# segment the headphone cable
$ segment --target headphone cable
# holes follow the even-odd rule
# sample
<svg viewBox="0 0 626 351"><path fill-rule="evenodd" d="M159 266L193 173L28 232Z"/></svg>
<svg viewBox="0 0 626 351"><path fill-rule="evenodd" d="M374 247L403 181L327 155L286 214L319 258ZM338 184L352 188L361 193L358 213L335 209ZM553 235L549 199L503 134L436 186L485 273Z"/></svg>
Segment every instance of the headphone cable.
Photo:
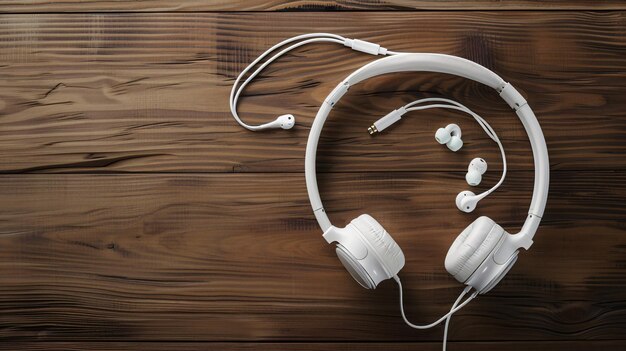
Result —
<svg viewBox="0 0 626 351"><path fill-rule="evenodd" d="M397 274L393 277L399 287L400 305L400 309L402 317L405 323L412 328L421 330L425 329L429 329L439 324L445 320L443 343L443 351L446 351L447 333L450 319L452 315L461 309L478 295L478 291L473 292L467 299L461 303L462 298L471 291L472 287L468 286L463 290L452 306L449 312L434 322L426 325L417 325L410 322L407 318L404 311L403 290L402 284Z"/></svg>
<svg viewBox="0 0 626 351"><path fill-rule="evenodd" d="M452 313L446 318L445 322L444 327L443 341L442 350L446 351L447 342L448 330L450 321L452 317ZM452 310L456 308L460 302L463 296L467 295L465 294L471 290L471 289L468 285L464 290L459 296L452 306L451 309Z"/></svg>

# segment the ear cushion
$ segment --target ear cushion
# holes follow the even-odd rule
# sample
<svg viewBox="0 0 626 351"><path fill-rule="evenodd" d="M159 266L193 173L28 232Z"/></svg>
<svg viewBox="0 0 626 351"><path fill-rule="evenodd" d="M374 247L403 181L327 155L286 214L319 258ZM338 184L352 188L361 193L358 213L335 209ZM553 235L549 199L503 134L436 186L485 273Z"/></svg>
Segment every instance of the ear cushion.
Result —
<svg viewBox="0 0 626 351"><path fill-rule="evenodd" d="M489 218L484 216L478 218L472 223L459 235L450 248L445 259L445 269L460 282L463 283L472 275L484 260L494 249L504 234L504 229Z"/></svg>
<svg viewBox="0 0 626 351"><path fill-rule="evenodd" d="M366 214L364 214L351 221L352 224L369 244L377 257L389 275L391 277L397 274L403 267L405 263L405 257L400 247L382 226L372 217Z"/></svg>

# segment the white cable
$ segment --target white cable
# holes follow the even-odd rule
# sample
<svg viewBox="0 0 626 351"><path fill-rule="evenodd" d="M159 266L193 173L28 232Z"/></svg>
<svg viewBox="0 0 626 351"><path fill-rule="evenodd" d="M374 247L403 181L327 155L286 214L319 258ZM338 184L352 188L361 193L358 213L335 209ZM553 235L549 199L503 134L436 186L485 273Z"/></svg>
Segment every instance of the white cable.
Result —
<svg viewBox="0 0 626 351"><path fill-rule="evenodd" d="M447 338L448 334L448 330L450 321L452 317L452 315L451 315L446 318L444 328L443 342L442 351L446 351ZM452 310L457 307L457 306L469 290L470 290L468 286L463 292L457 299L452 306L451 309Z"/></svg>
<svg viewBox="0 0 626 351"><path fill-rule="evenodd" d="M274 46L260 56L241 72L235 81L231 90L230 97L230 107L232 115L239 124L245 128L253 131L263 129L261 125L253 126L247 124L241 120L236 110L236 105L239 97L245 86L265 68L271 63L289 51L304 45L315 42L332 42L340 44L343 44L343 37L336 36L342 39L323 37L318 37L304 40L288 47L282 50L270 58L259 67L237 88L238 85L244 75L256 64L277 48L304 37L308 37L311 35L305 35L288 39Z"/></svg>
<svg viewBox="0 0 626 351"><path fill-rule="evenodd" d="M234 119L243 127L249 130L255 131L267 128L276 121L271 122L260 125L249 125L242 121L237 112L236 108L238 100L244 88L266 67L281 56L290 51L301 46L311 43L320 42L330 42L339 44L350 47L354 50L364 52L375 55L392 55L399 54L399 52L389 51L376 44L354 39L349 39L335 34L327 33L311 33L297 36L284 40L273 46L258 57L243 70L236 79L231 90L229 99L230 109ZM268 59L254 71L239 85L243 77L256 65L262 60L274 51L286 45L297 41L299 41L283 49Z"/></svg>
<svg viewBox="0 0 626 351"><path fill-rule="evenodd" d="M506 176L507 170L507 164L505 152L502 143L493 129L486 120L465 106L453 100L442 98L427 98L423 99L417 100L404 106L405 112L423 110L431 108L441 108L458 110L466 113L472 116L483 129L486 133L498 146L500 150L502 159L503 167L502 175L500 179L493 187L478 195L477 194L478 199L482 199L497 189L503 182ZM412 106L427 102L444 102L452 105L442 104L435 104L412 107Z"/></svg>
<svg viewBox="0 0 626 351"><path fill-rule="evenodd" d="M399 277L396 274L393 278L397 283L399 287L400 303L400 308L402 317L406 324L411 327L415 329L428 329L433 327L439 324L443 321L462 308L477 296L478 292L476 291L469 296L464 302L457 306L452 308L449 312L436 321L427 325L417 325L410 322L406 317L404 309L403 296L403 290L401 282ZM463 291L459 297L459 300L470 291L471 287L467 286Z"/></svg>
<svg viewBox="0 0 626 351"><path fill-rule="evenodd" d="M444 98L423 98L425 99L420 99L406 105L407 112L411 106L427 102L444 102L455 106L459 108L454 108L446 106L438 106L436 107L449 108L459 110L467 113L473 116L492 140L497 141L498 138L495 132L488 123L480 116L462 104L456 101Z"/></svg>

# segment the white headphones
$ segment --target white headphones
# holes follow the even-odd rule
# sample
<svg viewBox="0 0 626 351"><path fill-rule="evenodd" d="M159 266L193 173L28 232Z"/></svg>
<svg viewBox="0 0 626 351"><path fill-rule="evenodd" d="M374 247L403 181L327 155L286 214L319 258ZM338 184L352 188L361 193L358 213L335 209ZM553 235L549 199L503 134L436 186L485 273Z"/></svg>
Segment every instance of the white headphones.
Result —
<svg viewBox="0 0 626 351"><path fill-rule="evenodd" d="M274 49L298 39L307 39L287 48L268 60L244 82L236 94L231 93L231 109L236 120L248 129L263 128L259 126L247 126L240 120L235 111L236 101L244 86L268 64L290 49L312 41L311 37L320 37L318 41L336 41L357 50L376 55L393 55L372 62L352 73L345 79L326 97L313 122L306 147L305 174L308 193L314 214L323 232L324 239L329 243L336 243L336 255L351 275L363 288L374 289L382 281L393 278L400 286L400 303L403 320L410 326L419 329L429 328L446 320L444 336L444 351L448 324L452 314L457 311L479 294L484 294L491 290L511 268L516 261L520 248L529 249L542 217L547 200L549 181L549 166L547 149L544 137L536 117L524 98L515 88L487 68L468 60L450 55L417 53L395 53L375 44L353 39L346 39L332 34L316 33L286 40L278 44L258 58L237 78L236 85L245 72ZM451 74L470 79L496 89L505 102L516 112L528 134L534 158L535 175L533 196L526 220L519 233L512 235L488 217L479 217L461 232L448 251L445 261L445 269L460 282L467 286L447 314L429 325L416 325L409 322L404 313L402 297L402 287L398 274L405 264L405 257L400 247L383 227L370 215L364 214L354 219L344 228L335 227L331 223L324 209L318 190L316 175L316 153L322 128L331 110L347 92L350 87L367 79L384 74L405 71L425 71ZM479 201L490 193L502 183L507 168L501 143L489 125L481 117L460 108L458 109L471 114L500 147L503 157L504 169L502 178L493 188L479 195L466 191L460 193L456 200L457 207L464 212L471 212ZM401 118L403 114L410 110L408 106L395 110L372 125L369 130L372 134L382 130ZM461 304L460 301L472 288L476 291ZM280 122L275 122L273 127L279 127Z"/></svg>
<svg viewBox="0 0 626 351"><path fill-rule="evenodd" d="M548 193L549 173L548 155L544 137L536 117L527 102L516 89L493 72L480 65L465 59L449 55L435 54L406 53L383 58L368 64L350 75L335 88L324 101L313 122L306 147L305 170L307 188L313 210L327 243L337 242L338 257L354 278L364 287L373 289L382 281L394 277L404 265L404 256L400 248L380 224L368 215L362 215L343 228L333 226L325 213L318 190L315 166L317 146L323 125L331 110L350 87L366 79L387 73L409 71L426 71L452 74L473 80L496 89L504 100L517 113L529 136L535 163L535 180L533 197L526 221L518 234L512 235L508 233L492 220L486 217L479 217L463 231L451 246L445 261L446 269L459 281L484 294L494 287L515 263L519 248L529 248L544 211ZM460 200L461 207L472 207L481 199L476 196L465 195Z"/></svg>
<svg viewBox="0 0 626 351"><path fill-rule="evenodd" d="M530 249L546 205L549 181L549 165L546 143L537 119L527 102L516 89L490 70L473 62L455 56L432 54L406 53L383 58L368 64L350 75L329 94L320 108L311 128L306 148L305 173L308 193L315 216L323 232L323 236L328 243L336 243L336 252L339 259L355 280L365 288L373 289L383 280L394 278L400 287L400 303L403 320L410 326L419 329L429 328L445 320L444 349L450 317L478 294L485 294L498 283L516 262L519 248ZM402 287L398 274L406 262L402 250L384 228L371 216L364 214L351 221L344 229L332 225L323 207L317 185L315 165L318 143L322 128L331 110L350 87L366 79L388 73L404 71L426 71L452 74L476 81L496 89L505 102L514 110L522 122L528 135L534 156L535 176L533 196L526 220L520 232L514 235L508 233L490 218L484 216L477 219L461 232L448 251L445 261L445 269L467 287L455 302L450 311L436 322L423 326L412 324L405 316L402 298ZM489 191L477 196L470 192L461 192L457 198L457 205L460 209L472 210L478 201L487 195ZM459 305L461 298L473 288L476 292Z"/></svg>

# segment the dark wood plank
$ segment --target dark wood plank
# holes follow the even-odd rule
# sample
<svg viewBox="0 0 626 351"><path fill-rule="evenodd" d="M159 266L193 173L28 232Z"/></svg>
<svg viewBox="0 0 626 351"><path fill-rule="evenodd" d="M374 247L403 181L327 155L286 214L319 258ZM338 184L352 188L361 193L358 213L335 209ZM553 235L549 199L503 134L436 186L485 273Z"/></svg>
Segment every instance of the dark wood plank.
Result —
<svg viewBox="0 0 626 351"><path fill-rule="evenodd" d="M201 350L260 350L313 351L322 350L327 351L352 350L372 351L376 350L403 351L407 350L422 351L441 350L441 343L413 342L383 343L318 343L314 342L296 343L241 343L237 342L221 343L202 343L194 342L190 343L158 342L132 342L128 343L114 342L48 342L44 343L30 342L19 342L6 345L0 345L0 349L13 350L13 349L37 351L37 350L54 351L62 350L67 351L85 350L96 351L108 351L131 350L137 351L158 350L194 351ZM525 351L530 349L535 350L546 349L558 351L620 350L626 347L625 341L615 340L613 341L536 341L526 342L522 341L510 342L449 342L450 348L455 351L474 350L494 351L498 350Z"/></svg>
<svg viewBox="0 0 626 351"><path fill-rule="evenodd" d="M229 115L227 98L234 76L257 55L278 40L315 29L376 41L397 50L448 53L470 58L500 73L524 92L539 117L547 139L553 170L626 169L626 149L623 136L626 129L626 59L626 17L624 12L482 12L360 13L326 13L212 14L8 15L0 16L0 172L301 172L308 128L322 100L340 79L373 58L330 45L317 45L304 48L281 60L248 90L241 107L242 117L256 123L292 111L300 122L294 131L253 134L239 127ZM407 74L383 77L354 88L336 110L323 137L319 167L321 171L424 170L462 170L478 153L497 167L499 156L496 148L467 117L435 111L414 115L386 134L372 139L364 131L373 120L414 97L432 94L452 97L469 105L491 121L505 143L513 170L531 170L528 141L519 122L494 93L472 83L442 75ZM462 124L467 148L459 155L453 155L432 140L435 129L452 121Z"/></svg>
<svg viewBox="0 0 626 351"><path fill-rule="evenodd" d="M35 13L56 12L153 12L210 11L385 11L435 10L577 10L609 10L626 9L626 5L620 0L600 0L596 1L584 0L553 0L549 1L533 0L479 0L475 1L469 0L442 1L428 0L384 0L380 1L352 0L327 1L323 0L293 0L289 1L267 0L249 0L217 1L195 0L178 1L156 0L128 1L102 0L3 0L0 4L0 12L31 12Z"/></svg>
<svg viewBox="0 0 626 351"><path fill-rule="evenodd" d="M39 341L120 340L151 341L440 341L441 328L421 333L404 326L398 311L397 289L391 281L370 292L352 282L321 237L308 205L303 174L164 175L4 175L0 184L0 340L6 343L34 338ZM621 339L626 325L626 254L625 216L626 172L554 172L549 206L532 251L523 253L509 276L495 290L465 308L451 324L451 340L473 341ZM443 269L444 254L457 234L477 215L489 215L513 233L519 225L529 201L531 172L515 172L492 198L486 199L472 216L459 213L452 202L457 191L465 189L462 173L400 173L326 174L319 181L331 218L340 225L366 211L380 220L403 248L408 262L401 274L407 288L408 316L417 321L430 321L445 311L461 288ZM484 186L496 180L490 174Z"/></svg>

